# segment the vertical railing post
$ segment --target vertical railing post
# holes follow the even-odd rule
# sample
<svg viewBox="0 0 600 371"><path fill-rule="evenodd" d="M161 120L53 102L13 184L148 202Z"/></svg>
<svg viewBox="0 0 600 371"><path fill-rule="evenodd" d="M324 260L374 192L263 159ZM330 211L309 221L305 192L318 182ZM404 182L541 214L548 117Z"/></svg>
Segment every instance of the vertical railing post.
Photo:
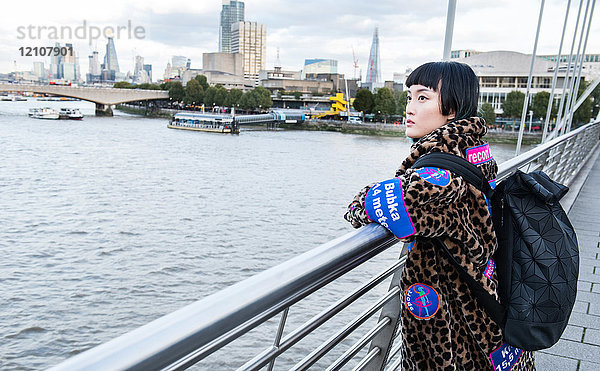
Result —
<svg viewBox="0 0 600 371"><path fill-rule="evenodd" d="M386 317L390 318L390 323L371 341L369 352L378 347L381 351L364 366L363 370L374 371L378 371L383 370L387 362L388 356L392 347L397 330L400 324L401 293L383 306L380 314L379 321ZM389 289L390 290L396 287L400 287L401 278L403 267L393 274ZM404 244L399 257L406 256L408 249L408 244Z"/></svg>

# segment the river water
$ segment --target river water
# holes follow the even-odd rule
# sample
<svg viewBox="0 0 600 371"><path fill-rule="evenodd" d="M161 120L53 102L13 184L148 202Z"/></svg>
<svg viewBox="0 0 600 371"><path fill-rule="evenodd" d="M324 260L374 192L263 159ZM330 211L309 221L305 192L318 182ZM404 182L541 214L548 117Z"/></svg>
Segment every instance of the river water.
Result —
<svg viewBox="0 0 600 371"><path fill-rule="evenodd" d="M244 130L238 135L224 135L167 129L167 119L151 119L115 112L115 117L94 117L94 105L86 102L41 102L31 98L26 102L0 102L0 252L0 369L45 369L75 354L113 338L352 230L342 217L348 202L363 185L392 176L411 146L405 138L384 138L324 132ZM40 120L27 117L29 107L79 107L86 116L82 121ZM381 255L357 277L344 279L330 290L340 296L399 254L396 246ZM244 359L215 354L210 367L229 368L243 364ZM491 145L498 163L513 157L514 145ZM270 345L273 339L256 337L250 341L261 349ZM309 315L299 311L291 322L301 323Z"/></svg>

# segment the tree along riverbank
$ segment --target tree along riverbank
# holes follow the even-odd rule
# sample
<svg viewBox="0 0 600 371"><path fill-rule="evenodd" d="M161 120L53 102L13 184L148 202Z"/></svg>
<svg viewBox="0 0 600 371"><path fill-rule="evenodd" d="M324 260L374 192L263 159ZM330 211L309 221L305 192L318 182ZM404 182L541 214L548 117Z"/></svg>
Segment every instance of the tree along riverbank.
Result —
<svg viewBox="0 0 600 371"><path fill-rule="evenodd" d="M308 120L301 124L279 124L278 126L282 128L294 130L329 131L354 134L381 136L392 136L405 137L405 126L392 124L378 123L372 123L352 124L344 121L324 120ZM490 142L501 143L516 144L518 139L518 131L505 131L489 130L485 138ZM541 141L541 133L524 133L523 138L523 144L539 144Z"/></svg>
<svg viewBox="0 0 600 371"><path fill-rule="evenodd" d="M126 113L133 114L142 115L146 117L169 118L173 116L177 111L169 109L159 108L139 106L124 104L115 105L115 109Z"/></svg>

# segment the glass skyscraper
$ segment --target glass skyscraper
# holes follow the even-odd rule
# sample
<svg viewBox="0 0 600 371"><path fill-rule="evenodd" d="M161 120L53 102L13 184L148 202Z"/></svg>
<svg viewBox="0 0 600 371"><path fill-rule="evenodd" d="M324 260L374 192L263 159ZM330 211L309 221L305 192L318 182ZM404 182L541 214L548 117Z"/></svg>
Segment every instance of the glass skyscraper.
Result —
<svg viewBox="0 0 600 371"><path fill-rule="evenodd" d="M231 25L244 20L244 2L238 1L223 0L219 37L219 48L220 52L232 53L232 49L231 45L232 37Z"/></svg>
<svg viewBox="0 0 600 371"><path fill-rule="evenodd" d="M381 76L380 61L379 41L378 32L377 26L374 31L372 44L369 59L367 71L366 83L376 84L380 83L382 80Z"/></svg>
<svg viewBox="0 0 600 371"><path fill-rule="evenodd" d="M114 41L112 37L108 37L108 41L106 45L106 53L104 59L104 69L111 71L115 71L115 73L120 72L118 62Z"/></svg>

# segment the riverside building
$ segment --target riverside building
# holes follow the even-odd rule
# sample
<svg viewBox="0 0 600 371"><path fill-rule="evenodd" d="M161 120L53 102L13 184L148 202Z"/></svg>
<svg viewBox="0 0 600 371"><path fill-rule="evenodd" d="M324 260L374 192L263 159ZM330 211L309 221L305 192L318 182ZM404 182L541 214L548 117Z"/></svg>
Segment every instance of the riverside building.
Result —
<svg viewBox="0 0 600 371"><path fill-rule="evenodd" d="M254 81L254 85L258 85L259 77L259 71L266 69L266 25L255 22L247 22L245 21L232 24L232 32L231 53L241 53L243 56L243 69L244 77L250 80Z"/></svg>
<svg viewBox="0 0 600 371"><path fill-rule="evenodd" d="M203 53L203 69L187 69L181 73L181 78L182 84L185 85L196 76L202 74L207 78L207 83L211 85L219 84L228 89L235 88L244 91L251 90L254 86L254 81L249 80L244 77L243 59L243 55L239 53Z"/></svg>
<svg viewBox="0 0 600 371"><path fill-rule="evenodd" d="M337 74L338 70L338 61L331 59L305 59L303 74L303 78L313 78L320 74Z"/></svg>
<svg viewBox="0 0 600 371"><path fill-rule="evenodd" d="M526 93L531 59L531 55L510 51L502 51L480 52L471 51L470 56L461 58L453 58L454 61L469 64L479 78L480 88L479 104L486 103L491 103L498 114L503 112L501 107L508 93L515 90ZM537 93L543 91L551 92L552 87L552 81L556 64L556 56L552 62L550 56L540 56L535 59L534 63L530 93L533 97ZM600 61L583 63L582 78L586 80L592 80L599 75ZM554 94L554 99L560 99L563 93L563 87L567 65L566 61L560 64ZM450 55L465 55L465 53L453 53ZM572 75L573 64L571 64L571 77Z"/></svg>

